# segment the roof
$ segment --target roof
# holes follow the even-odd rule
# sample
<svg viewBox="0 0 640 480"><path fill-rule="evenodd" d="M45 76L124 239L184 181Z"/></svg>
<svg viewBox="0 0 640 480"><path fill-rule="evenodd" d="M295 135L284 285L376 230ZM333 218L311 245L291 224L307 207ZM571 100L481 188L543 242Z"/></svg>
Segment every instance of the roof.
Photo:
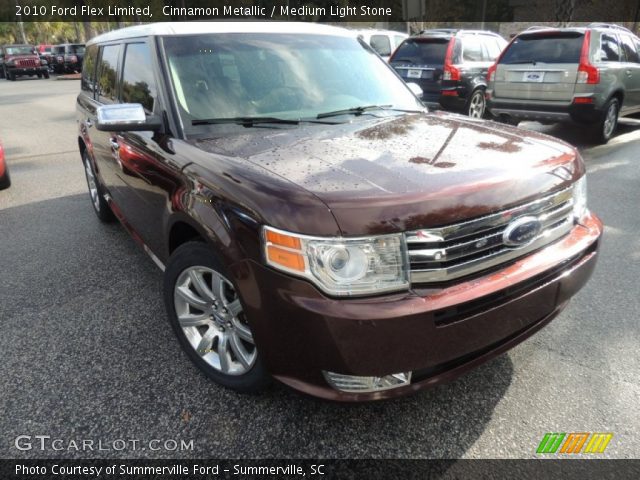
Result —
<svg viewBox="0 0 640 480"><path fill-rule="evenodd" d="M162 22L128 27L100 35L90 40L87 44L99 43L146 36L162 36L219 33L282 33L305 34L319 34L345 36L352 36L353 32L342 28L314 23L292 22Z"/></svg>

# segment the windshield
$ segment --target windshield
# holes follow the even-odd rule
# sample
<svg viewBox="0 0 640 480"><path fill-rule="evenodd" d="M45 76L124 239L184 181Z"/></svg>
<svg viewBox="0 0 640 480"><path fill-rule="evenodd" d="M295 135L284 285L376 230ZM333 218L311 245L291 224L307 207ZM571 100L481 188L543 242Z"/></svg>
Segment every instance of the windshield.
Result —
<svg viewBox="0 0 640 480"><path fill-rule="evenodd" d="M6 54L9 55L29 55L34 54L34 47L28 46L13 46L9 47L6 47Z"/></svg>
<svg viewBox="0 0 640 480"><path fill-rule="evenodd" d="M550 64L579 63L580 55L584 36L579 33L572 33L560 34L556 33L545 35L539 34L525 35L520 37L515 40L503 55L499 63L503 64L549 63Z"/></svg>
<svg viewBox="0 0 640 480"><path fill-rule="evenodd" d="M354 38L322 35L286 34L207 34L203 35L168 37L163 40L171 81L185 128L189 131L195 128L216 128L209 126L192 127L193 121L208 119L222 119L244 117L268 117L284 119L313 119L324 113L382 104L386 108L421 110L425 109L392 70L369 49Z"/></svg>
<svg viewBox="0 0 640 480"><path fill-rule="evenodd" d="M67 48L67 53L76 54L83 54L85 50L85 46L83 45L69 45Z"/></svg>

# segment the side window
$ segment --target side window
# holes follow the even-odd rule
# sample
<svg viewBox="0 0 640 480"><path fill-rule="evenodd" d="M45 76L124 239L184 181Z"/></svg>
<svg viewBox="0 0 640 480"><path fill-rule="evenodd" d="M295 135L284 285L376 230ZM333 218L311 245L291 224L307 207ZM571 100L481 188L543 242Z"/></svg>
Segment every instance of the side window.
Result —
<svg viewBox="0 0 640 480"><path fill-rule="evenodd" d="M81 85L81 89L89 93L93 96L95 85L95 71L98 49L98 45L92 45L87 48L83 63Z"/></svg>
<svg viewBox="0 0 640 480"><path fill-rule="evenodd" d="M98 100L102 103L108 104L117 102L117 78L118 58L120 49L120 45L110 45L102 48L102 53L100 61L98 80Z"/></svg>
<svg viewBox="0 0 640 480"><path fill-rule="evenodd" d="M387 56L391 54L391 46L389 37L385 35L372 35L370 39L370 45L379 55L383 56Z"/></svg>
<svg viewBox="0 0 640 480"><path fill-rule="evenodd" d="M157 97L157 91L150 49L147 43L134 43L127 44L125 54L122 81L122 99L123 103L138 103L142 105L147 113L152 113L154 109L154 102Z"/></svg>
<svg viewBox="0 0 640 480"><path fill-rule="evenodd" d="M620 48L618 44L617 38L613 35L609 34L602 34L601 40L600 57L600 61L620 61Z"/></svg>
<svg viewBox="0 0 640 480"><path fill-rule="evenodd" d="M621 42L621 46L626 58L626 62L636 63L640 63L640 57L638 53L637 48L632 37L628 35L621 35L620 38Z"/></svg>
<svg viewBox="0 0 640 480"><path fill-rule="evenodd" d="M636 51L639 52L639 57L640 55L640 39L639 39L636 37L632 37L632 38L635 48Z"/></svg>
<svg viewBox="0 0 640 480"><path fill-rule="evenodd" d="M484 58L481 41L475 37L468 37L463 39L463 61L476 62L483 61Z"/></svg>

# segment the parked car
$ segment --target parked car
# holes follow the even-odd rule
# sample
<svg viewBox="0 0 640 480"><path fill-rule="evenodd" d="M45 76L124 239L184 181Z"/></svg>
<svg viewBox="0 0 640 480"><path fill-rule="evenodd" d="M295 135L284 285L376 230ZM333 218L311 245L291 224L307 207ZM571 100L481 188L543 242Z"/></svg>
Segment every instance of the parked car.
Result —
<svg viewBox="0 0 640 480"><path fill-rule="evenodd" d="M101 35L89 43L77 102L78 140L92 207L101 221L118 218L164 271L164 300L171 325L188 357L210 378L237 391L259 391L273 377L294 388L323 398L348 401L372 400L406 394L446 381L518 344L552 320L587 281L595 264L603 224L586 207L585 166L576 148L541 134L441 112L430 114L396 73L348 30L319 24L196 22L135 26Z"/></svg>
<svg viewBox="0 0 640 480"><path fill-rule="evenodd" d="M408 36L407 34L397 31L370 29L364 29L355 31L359 37L360 37L369 45L387 62L393 52Z"/></svg>
<svg viewBox="0 0 640 480"><path fill-rule="evenodd" d="M8 168L6 164L5 156L3 147L1 142L0 144L0 190L6 189L10 187L11 183Z"/></svg>
<svg viewBox="0 0 640 480"><path fill-rule="evenodd" d="M464 113L473 118L482 118L485 114L485 101L486 75L489 68L495 61L507 42L497 34L487 31L448 29L425 30L425 31L404 41L393 54L389 62L405 81L415 83L423 90L423 101L429 106Z"/></svg>
<svg viewBox="0 0 640 480"><path fill-rule="evenodd" d="M52 59L52 53L53 45L43 44L41 44L36 47L39 55L40 59L46 61L48 66L49 64L50 66Z"/></svg>
<svg viewBox="0 0 640 480"><path fill-rule="evenodd" d="M53 47L52 53L53 67L53 71L58 74L67 73L81 72L85 50L85 44L63 44Z"/></svg>
<svg viewBox="0 0 640 480"><path fill-rule="evenodd" d="M40 78L49 78L48 67L46 62L41 61L36 49L30 45L6 45L2 47L2 65L4 78L13 81L18 77L26 75L31 76L37 75Z"/></svg>
<svg viewBox="0 0 640 480"><path fill-rule="evenodd" d="M517 35L495 65L491 68L489 84L487 92L489 108L493 114L515 124L522 120L536 120L544 122L570 121L593 126L595 139L604 144L613 136L620 115L628 115L640 112L640 39L625 28L614 25L597 23L587 27L575 28L533 28Z"/></svg>

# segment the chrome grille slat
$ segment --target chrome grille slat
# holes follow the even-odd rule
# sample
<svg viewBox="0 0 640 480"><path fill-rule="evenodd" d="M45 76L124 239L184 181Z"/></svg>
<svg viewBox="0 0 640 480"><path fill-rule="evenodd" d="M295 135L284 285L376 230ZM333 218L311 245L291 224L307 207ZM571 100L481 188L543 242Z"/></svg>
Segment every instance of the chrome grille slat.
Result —
<svg viewBox="0 0 640 480"><path fill-rule="evenodd" d="M526 204L468 221L438 228L432 228L426 229L431 235L436 236L445 241L474 234L478 234L483 231L503 225L512 218L546 211L558 206L572 198L572 189L569 188L530 203ZM416 235L420 230L406 233L406 240L409 245L416 243L425 243L425 238Z"/></svg>
<svg viewBox="0 0 640 480"><path fill-rule="evenodd" d="M405 233L411 267L411 284L444 282L482 271L519 258L558 240L567 234L573 227L573 196L572 187L532 202L499 212L468 221L453 225L431 229L425 229ZM516 249L503 244L503 232L511 221L522 216L532 216L537 218L543 227L540 233L531 243Z"/></svg>

